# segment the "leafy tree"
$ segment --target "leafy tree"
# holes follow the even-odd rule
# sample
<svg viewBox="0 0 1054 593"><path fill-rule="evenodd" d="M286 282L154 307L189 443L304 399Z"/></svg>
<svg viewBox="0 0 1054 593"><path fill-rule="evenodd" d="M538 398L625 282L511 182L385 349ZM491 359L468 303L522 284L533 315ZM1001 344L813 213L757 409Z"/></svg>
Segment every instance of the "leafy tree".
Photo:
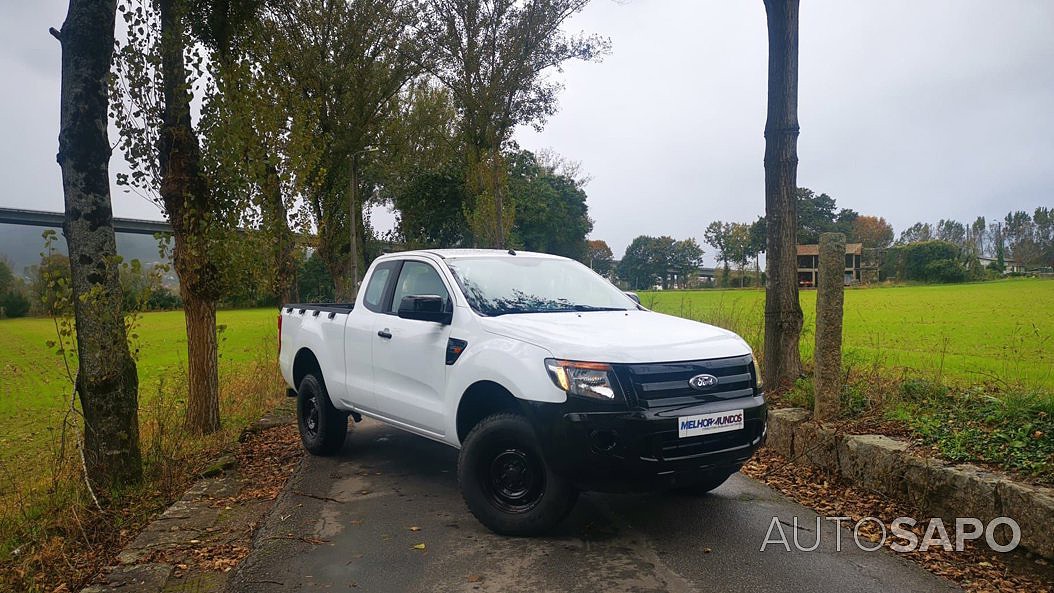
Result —
<svg viewBox="0 0 1054 593"><path fill-rule="evenodd" d="M1035 239L1038 247L1039 262L1046 266L1054 267L1054 208L1037 207L1034 212L1033 217Z"/></svg>
<svg viewBox="0 0 1054 593"><path fill-rule="evenodd" d="M468 199L463 172L454 169L446 171L427 171L413 176L393 195L393 204L398 212L397 232L401 240L410 248L446 248L463 246L467 243L468 231L463 208Z"/></svg>
<svg viewBox="0 0 1054 593"><path fill-rule="evenodd" d="M667 273L676 275L682 285L691 278L702 264L703 250L694 238L689 238L684 240L675 241L670 249L667 264Z"/></svg>
<svg viewBox="0 0 1054 593"><path fill-rule="evenodd" d="M619 264L618 273L619 278L629 284L632 289L649 288L664 281L666 271L666 263L661 254L663 250L672 247L673 240L667 237L668 243L659 238L641 235L635 238L627 248L625 253Z"/></svg>
<svg viewBox="0 0 1054 593"><path fill-rule="evenodd" d="M1024 211L1015 211L1007 214L1003 222L1004 235L1010 256L1017 265L1024 266L1041 264L1044 260L1042 248L1036 240L1035 225L1029 213Z"/></svg>
<svg viewBox="0 0 1054 593"><path fill-rule="evenodd" d="M762 286L760 263L760 254L765 252L766 244L766 220L764 216L761 216L750 225L750 244L749 251L754 260L755 266L755 286L760 287Z"/></svg>
<svg viewBox="0 0 1054 593"><path fill-rule="evenodd" d="M333 302L334 296L334 284L327 267L317 253L313 253L304 260L297 275L297 282L298 302Z"/></svg>
<svg viewBox="0 0 1054 593"><path fill-rule="evenodd" d="M864 215L856 218L853 222L849 235L853 242L861 243L865 248L884 248L892 244L894 237L893 227L882 217Z"/></svg>
<svg viewBox="0 0 1054 593"><path fill-rule="evenodd" d="M463 149L455 127L457 115L447 88L425 81L409 85L399 97L397 112L384 126L378 161L384 183L379 189L382 197L391 203L398 215L398 221L393 238L410 247L459 247L473 244L465 215L470 198L467 189Z"/></svg>
<svg viewBox="0 0 1054 593"><path fill-rule="evenodd" d="M503 247L512 225L515 207L506 203L502 150L516 124L533 124L538 127L555 111L558 84L545 77L547 72L572 59L593 60L608 50L609 43L595 36L569 36L561 30L567 19L584 8L589 0L431 0L427 5L424 32L430 59L425 64L426 68L450 90L459 114L459 126L467 151L467 182L473 201L466 215L476 242L493 247Z"/></svg>
<svg viewBox="0 0 1054 593"><path fill-rule="evenodd" d="M115 0L72 0L61 31L50 30L59 41L62 49L59 147L57 159L61 167L65 204L64 232L73 264L69 278L75 319L78 366L75 387L84 415L83 461L89 489L99 488L105 496L115 489L141 482L142 470L138 426L138 377L134 360L130 354L122 311L108 169L111 151L107 131L108 102L107 81L114 49L116 8ZM70 270L68 257L63 268Z"/></svg>
<svg viewBox="0 0 1054 593"><path fill-rule="evenodd" d="M583 262L599 274L606 276L611 270L613 265L613 252L607 243L602 240L586 240L586 254Z"/></svg>
<svg viewBox="0 0 1054 593"><path fill-rule="evenodd" d="M751 225L742 223L732 223L729 228L726 247L728 251L727 257L735 264L739 273L740 281L740 287L743 288L744 276L744 270L746 266L753 257L751 250L751 236L750 231Z"/></svg>
<svg viewBox="0 0 1054 593"><path fill-rule="evenodd" d="M966 280L966 268L961 247L947 241L932 240L908 244L901 247L899 256L902 260L903 278L909 280L914 280L926 282L960 282Z"/></svg>
<svg viewBox="0 0 1054 593"><path fill-rule="evenodd" d="M963 224L957 221L949 219L942 219L937 222L935 237L938 240L952 243L961 247L965 247L967 242L967 229Z"/></svg>
<svg viewBox="0 0 1054 593"><path fill-rule="evenodd" d="M799 347L803 318L798 296L796 241L799 224L796 199L797 143L799 128L797 113L798 49L798 0L765 0L768 34L768 92L764 158L767 237L766 249L769 287L765 302L764 369L765 380L771 389L781 389L791 385L800 376L802 369Z"/></svg>
<svg viewBox="0 0 1054 593"><path fill-rule="evenodd" d="M808 188L797 188L795 194L798 216L798 223L797 240L799 244L817 244L821 233L830 231L835 223L837 212L836 201L826 193L816 194Z"/></svg>
<svg viewBox="0 0 1054 593"><path fill-rule="evenodd" d="M118 47L110 92L115 98L114 118L121 136L120 144L132 173L117 180L147 193L164 211L172 227L174 240L173 266L179 278L188 338L188 390L186 427L193 433L211 433L220 428L216 307L223 292L225 246L234 223L231 214L237 210L226 194L211 186L198 132L192 120L192 86L206 83L206 106L223 87L224 65L229 64L239 35L254 18L261 2L217 0L158 0L152 4L142 0L122 0L120 10L125 23L126 41Z"/></svg>
<svg viewBox="0 0 1054 593"><path fill-rule="evenodd" d="M732 258L731 236L732 224L719 221L713 221L708 225L704 231L704 238L707 244L715 249L715 258L723 264L723 268L722 285L728 285L730 274L730 261Z"/></svg>
<svg viewBox="0 0 1054 593"><path fill-rule="evenodd" d="M619 265L618 272L619 278L628 283L633 289L648 288L658 285L668 289L674 276L683 280L689 278L701 263L703 251L693 237L679 242L668 236L654 237L641 235L635 238L626 251Z"/></svg>
<svg viewBox="0 0 1054 593"><path fill-rule="evenodd" d="M353 300L365 268L366 239L369 232L362 213L366 201L376 195L375 157L384 153L378 145L389 119L395 118L399 104L398 95L417 74L428 47L417 41L415 28L419 5L414 2L391 2L387 0L350 0L342 3L325 0L298 0L278 6L268 15L276 33L271 51L285 85L291 112L290 158L297 190L318 232L318 252L336 283L337 299Z"/></svg>
<svg viewBox="0 0 1054 593"><path fill-rule="evenodd" d="M509 155L508 191L516 210L516 216L510 239L514 245L521 245L524 249L556 254L576 259L584 259L586 251L586 237L594 225L588 216L586 196L580 182L564 172L558 171L553 164L543 163L530 151L519 151Z"/></svg>
<svg viewBox="0 0 1054 593"><path fill-rule="evenodd" d="M10 262L4 257L0 257L0 294L6 293L14 288L15 284L15 278L12 272Z"/></svg>
<svg viewBox="0 0 1054 593"><path fill-rule="evenodd" d="M933 240L935 236L933 228L929 223L918 222L901 232L900 238L898 240L898 244L907 244L919 242L929 241Z"/></svg>
<svg viewBox="0 0 1054 593"><path fill-rule="evenodd" d="M987 222L983 216L978 216L970 226L968 230L967 244L971 252L974 257L979 257L987 252L986 234L987 226Z"/></svg>

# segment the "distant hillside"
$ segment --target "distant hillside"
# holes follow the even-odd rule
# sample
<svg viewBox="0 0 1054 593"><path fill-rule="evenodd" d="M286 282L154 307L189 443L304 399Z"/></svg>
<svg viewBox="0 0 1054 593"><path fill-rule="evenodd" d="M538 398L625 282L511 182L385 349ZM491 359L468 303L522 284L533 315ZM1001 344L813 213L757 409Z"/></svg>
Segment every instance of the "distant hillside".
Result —
<svg viewBox="0 0 1054 593"><path fill-rule="evenodd" d="M18 275L22 275L27 267L37 264L40 260L40 254L44 249L44 242L42 235L45 229L40 227L0 224L0 255L6 258L12 265L12 271ZM127 261L138 259L145 264L158 261L158 249L156 240L151 236L118 233L117 238L118 253ZM66 253L66 245L60 229L55 229L59 238L55 246L60 252Z"/></svg>

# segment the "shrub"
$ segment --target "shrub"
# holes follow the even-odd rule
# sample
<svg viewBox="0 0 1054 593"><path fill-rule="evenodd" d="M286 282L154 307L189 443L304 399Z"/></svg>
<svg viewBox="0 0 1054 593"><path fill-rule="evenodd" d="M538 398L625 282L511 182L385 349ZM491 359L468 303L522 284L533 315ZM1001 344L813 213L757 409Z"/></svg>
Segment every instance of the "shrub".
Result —
<svg viewBox="0 0 1054 593"><path fill-rule="evenodd" d="M12 290L0 295L0 317L13 318L22 317L29 313L30 307L30 301L20 292Z"/></svg>

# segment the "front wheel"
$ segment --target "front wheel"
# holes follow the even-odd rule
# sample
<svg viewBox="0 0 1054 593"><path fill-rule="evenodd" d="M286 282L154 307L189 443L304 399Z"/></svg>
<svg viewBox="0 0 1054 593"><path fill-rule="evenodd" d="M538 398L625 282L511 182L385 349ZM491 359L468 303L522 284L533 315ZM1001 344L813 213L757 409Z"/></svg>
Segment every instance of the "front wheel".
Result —
<svg viewBox="0 0 1054 593"><path fill-rule="evenodd" d="M322 382L310 373L301 380L297 394L297 420L302 442L306 450L314 455L329 456L339 452L346 438L348 422L348 414L339 410L334 407Z"/></svg>
<svg viewBox="0 0 1054 593"><path fill-rule="evenodd" d="M564 480L552 472L546 464L533 429L523 416L510 413L499 413L487 417L474 427L464 442L458 459L458 478L463 497L470 511L482 524L498 534L520 536L535 535L549 530L565 518L577 499L577 492Z"/></svg>

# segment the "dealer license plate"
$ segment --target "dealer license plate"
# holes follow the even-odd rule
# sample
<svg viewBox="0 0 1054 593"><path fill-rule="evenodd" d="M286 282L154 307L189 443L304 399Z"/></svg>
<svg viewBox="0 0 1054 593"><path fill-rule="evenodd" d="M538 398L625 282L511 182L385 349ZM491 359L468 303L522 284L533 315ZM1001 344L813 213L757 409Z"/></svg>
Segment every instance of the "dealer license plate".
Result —
<svg viewBox="0 0 1054 593"><path fill-rule="evenodd" d="M678 417L678 437L683 438L720 433L742 429L744 425L744 410L741 409L715 413Z"/></svg>

